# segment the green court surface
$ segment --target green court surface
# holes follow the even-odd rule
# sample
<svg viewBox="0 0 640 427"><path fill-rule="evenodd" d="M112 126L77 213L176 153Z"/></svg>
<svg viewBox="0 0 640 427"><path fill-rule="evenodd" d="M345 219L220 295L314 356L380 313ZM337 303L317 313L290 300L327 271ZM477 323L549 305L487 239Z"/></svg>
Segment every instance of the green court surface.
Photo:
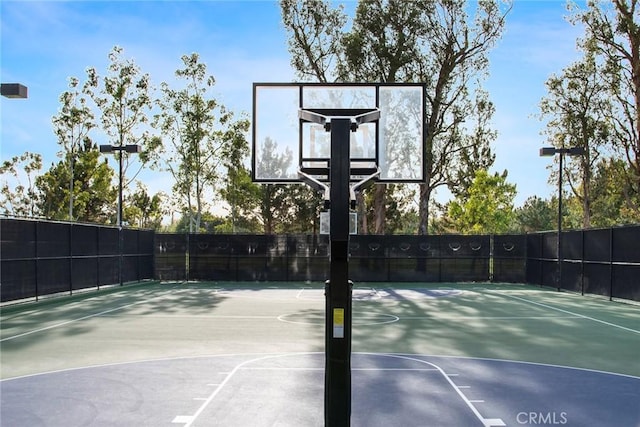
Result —
<svg viewBox="0 0 640 427"><path fill-rule="evenodd" d="M625 384L593 388L607 391L610 401L640 401L640 306L523 285L490 284L356 283L353 292L353 364L363 374L386 372L397 380L403 369L419 371L415 366L401 368L396 364L423 363L443 373L463 402L470 415L480 425L541 425L536 421L562 421L577 422L578 410L566 411L562 405L550 409L528 408L514 412L513 394L527 393L527 384L536 380L536 369L549 369L624 379ZM167 383L157 387L179 393L181 384L197 380L180 363L210 360L229 365L228 371L236 373L239 367L276 357L285 369L289 356L292 364L315 374L303 392L308 394L305 413L321 412L324 339L324 293L323 284L261 283L159 283L155 282L2 307L0 345L2 389L2 414L10 420L34 420L38 411L16 397L36 380L48 381L62 373L84 372L84 376L110 366L135 366L138 373L167 362ZM465 390L454 385L454 374L444 373L444 366L475 373L469 381L479 381L491 372L493 386L484 385L483 396L491 395L503 404L483 407L482 399L471 399ZM207 411L192 411L196 415L167 415L162 422L145 415L146 422L135 421L143 409L128 415L138 425L225 425L201 419ZM595 407L605 421L609 410L623 414L622 421L632 427L640 427L640 408L599 408L599 397L586 392L585 406ZM363 418L373 404L359 395L354 399L354 425L375 425ZM494 372L509 372L514 362L528 370L528 380L516 388L514 379ZM259 425L322 425L318 415L308 419ZM260 388L286 386L281 378L260 377ZM374 377L353 375L353 394ZM86 425L110 425L95 412ZM432 396L413 396L425 411ZM274 404L268 411L272 415L285 410ZM148 412L158 414L151 408L153 399L147 396ZM484 410L499 413L497 417L481 415ZM219 390L214 395L221 403L224 392ZM256 371L276 368L253 366ZM153 381L158 381L158 371L153 371ZM64 425L54 422L31 425ZM410 384L413 377L407 377L403 384ZM417 389L429 389L428 382ZM267 400L277 402L272 393ZM82 381L71 376L68 381ZM163 398L156 396L157 406Z"/></svg>

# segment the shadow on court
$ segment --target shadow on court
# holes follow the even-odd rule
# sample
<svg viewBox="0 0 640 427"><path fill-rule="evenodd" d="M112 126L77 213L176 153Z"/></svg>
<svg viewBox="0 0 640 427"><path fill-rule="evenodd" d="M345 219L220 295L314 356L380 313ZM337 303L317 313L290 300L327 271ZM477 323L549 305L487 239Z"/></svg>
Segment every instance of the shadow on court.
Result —
<svg viewBox="0 0 640 427"><path fill-rule="evenodd" d="M170 359L83 368L16 378L0 382L1 390L2 426L50 426L221 426L230 427L293 426L323 426L324 353L301 353L297 354L235 355ZM638 400L640 378L578 369L536 364L480 359L391 354L355 353L352 358L352 426L370 427L453 426L500 426L541 425L637 427L640 423Z"/></svg>

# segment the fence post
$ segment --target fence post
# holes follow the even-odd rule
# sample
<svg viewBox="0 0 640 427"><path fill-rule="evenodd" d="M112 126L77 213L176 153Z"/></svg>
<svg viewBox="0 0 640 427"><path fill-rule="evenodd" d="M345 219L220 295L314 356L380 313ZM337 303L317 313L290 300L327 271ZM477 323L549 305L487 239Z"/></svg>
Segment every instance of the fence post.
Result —
<svg viewBox="0 0 640 427"><path fill-rule="evenodd" d="M68 251L69 261L68 265L69 271L69 296L73 295L73 276L74 278L73 271L73 223L68 223L69 232L68 230L69 247Z"/></svg>
<svg viewBox="0 0 640 427"><path fill-rule="evenodd" d="M581 231L581 255L580 264L581 268L580 271L581 291L581 295L584 295L584 272L585 250L585 231L583 228Z"/></svg>
<svg viewBox="0 0 640 427"><path fill-rule="evenodd" d="M494 267L495 263L494 260L495 256L494 251L494 245L495 243L494 238L494 234L490 234L489 237L489 255L488 270L489 268L488 274L489 282L494 282Z"/></svg>
<svg viewBox="0 0 640 427"><path fill-rule="evenodd" d="M609 290L609 300L612 301L613 299L614 276L613 271L613 257L614 237L613 228L610 228L609 231L610 236L609 237L609 285L610 283Z"/></svg>
<svg viewBox="0 0 640 427"><path fill-rule="evenodd" d="M40 221L36 221L34 228L34 232L35 256L35 294L35 299L37 303L39 296L39 290L38 281L40 266L39 260L38 241L38 230Z"/></svg>

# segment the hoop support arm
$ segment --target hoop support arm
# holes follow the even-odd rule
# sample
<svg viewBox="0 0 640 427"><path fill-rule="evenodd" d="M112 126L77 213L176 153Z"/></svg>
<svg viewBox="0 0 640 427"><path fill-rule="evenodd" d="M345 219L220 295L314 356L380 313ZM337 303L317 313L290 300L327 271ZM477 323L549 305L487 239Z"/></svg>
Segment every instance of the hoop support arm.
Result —
<svg viewBox="0 0 640 427"><path fill-rule="evenodd" d="M375 179L379 176L381 172L379 168L377 168L377 171L372 174L365 177L359 181L350 186L350 201L353 206L356 200L356 192L357 192L367 187Z"/></svg>
<svg viewBox="0 0 640 427"><path fill-rule="evenodd" d="M323 193L323 197L326 205L330 200L330 187L320 181L305 173L299 169L298 171L298 175L304 183L308 185L315 190Z"/></svg>

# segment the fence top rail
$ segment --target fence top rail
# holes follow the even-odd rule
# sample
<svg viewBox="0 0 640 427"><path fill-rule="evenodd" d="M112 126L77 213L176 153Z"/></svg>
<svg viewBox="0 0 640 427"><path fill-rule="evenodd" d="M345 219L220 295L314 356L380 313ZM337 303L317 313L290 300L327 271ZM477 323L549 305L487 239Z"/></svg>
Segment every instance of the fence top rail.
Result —
<svg viewBox="0 0 640 427"><path fill-rule="evenodd" d="M100 227L118 229L118 226L114 224L107 224L76 221L60 220L55 220L43 218L31 217L24 217L2 214L0 214L0 221L8 221L29 222L40 223L59 224L75 226L79 226ZM123 229L142 231L154 232L154 229L146 228L140 228L123 224ZM166 233L170 235L175 233Z"/></svg>

